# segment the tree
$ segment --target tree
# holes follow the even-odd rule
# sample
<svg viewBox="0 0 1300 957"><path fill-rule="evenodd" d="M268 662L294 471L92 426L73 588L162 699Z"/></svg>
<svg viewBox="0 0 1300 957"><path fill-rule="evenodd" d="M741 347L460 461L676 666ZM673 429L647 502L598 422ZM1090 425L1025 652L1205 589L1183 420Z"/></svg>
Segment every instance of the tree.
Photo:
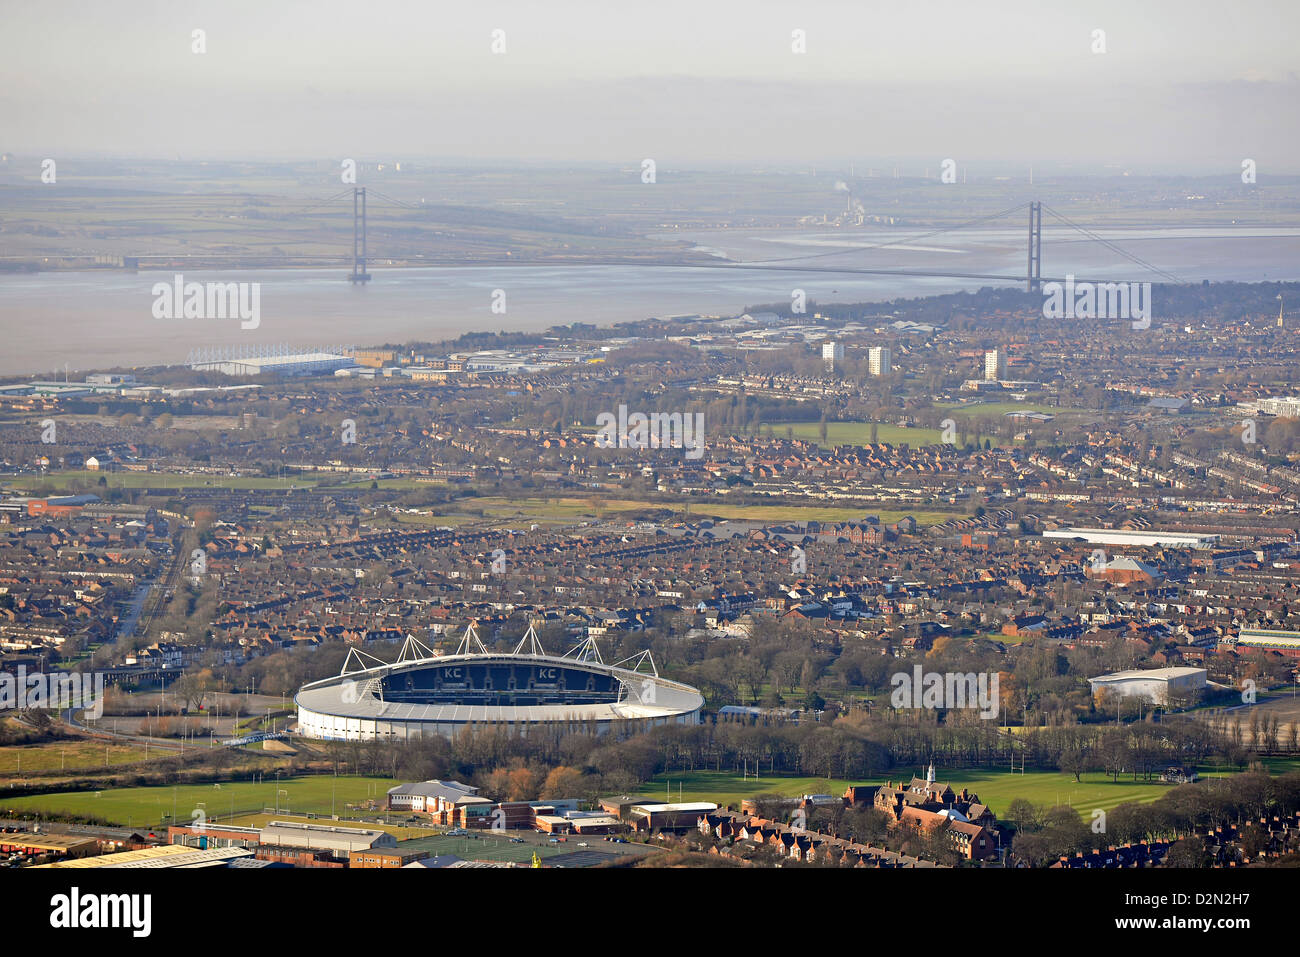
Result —
<svg viewBox="0 0 1300 957"><path fill-rule="evenodd" d="M747 696L751 705L759 701L766 676L766 670L760 660L752 655L741 655L734 659L732 667L740 684L747 688Z"/></svg>
<svg viewBox="0 0 1300 957"><path fill-rule="evenodd" d="M1081 774L1088 769L1088 762L1085 749L1080 748L1065 748L1058 760L1058 768L1064 773L1070 773L1077 784L1081 781Z"/></svg>
<svg viewBox="0 0 1300 957"><path fill-rule="evenodd" d="M533 770L526 767L519 767L510 771L508 775L508 790L507 799L511 801L530 801L536 799L539 786L538 775Z"/></svg>
<svg viewBox="0 0 1300 957"><path fill-rule="evenodd" d="M497 768L484 777L483 789L490 796L498 800L504 799L509 792L510 780L510 771L505 768Z"/></svg>
<svg viewBox="0 0 1300 957"><path fill-rule="evenodd" d="M1014 839L1012 849L1014 856L1032 867L1041 867L1056 859L1049 838L1039 833L1018 833Z"/></svg>
<svg viewBox="0 0 1300 957"><path fill-rule="evenodd" d="M213 676L211 670L205 668L198 671L186 671L173 683L173 691L183 702L186 711L193 711L201 708L206 697L212 690Z"/></svg>
<svg viewBox="0 0 1300 957"><path fill-rule="evenodd" d="M1012 799L1003 815L1003 819L1013 824L1019 834L1037 831L1042 827L1041 817L1038 809L1033 803L1022 797Z"/></svg>
<svg viewBox="0 0 1300 957"><path fill-rule="evenodd" d="M756 816L768 820L786 822L797 802L793 799L774 793L762 793L754 796L753 800Z"/></svg>
<svg viewBox="0 0 1300 957"><path fill-rule="evenodd" d="M1201 868L1205 866L1205 851L1202 839L1195 837L1185 837L1173 843L1169 848L1166 858L1167 865L1171 867L1184 868Z"/></svg>
<svg viewBox="0 0 1300 957"><path fill-rule="evenodd" d="M561 765L554 768L548 773L540 791L539 797L544 800L576 796L583 794L584 784L584 775L576 768Z"/></svg>
<svg viewBox="0 0 1300 957"><path fill-rule="evenodd" d="M878 843L884 841L889 833L888 814L873 807L856 805L846 809L842 819L841 827L852 840L861 843Z"/></svg>

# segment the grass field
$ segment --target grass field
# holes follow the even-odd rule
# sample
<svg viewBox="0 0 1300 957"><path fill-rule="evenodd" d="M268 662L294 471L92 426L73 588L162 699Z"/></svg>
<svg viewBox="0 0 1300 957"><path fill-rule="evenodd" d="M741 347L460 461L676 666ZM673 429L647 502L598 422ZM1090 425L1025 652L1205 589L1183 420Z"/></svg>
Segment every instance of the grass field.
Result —
<svg viewBox="0 0 1300 957"><path fill-rule="evenodd" d="M933 402L933 408L948 411L960 426L963 419L973 423L974 419L995 419L1000 422L1007 412L1039 412L1053 416L1058 424L1076 424L1080 422L1097 418L1101 414L1096 411L1080 407L1063 406L1059 407L1046 402L1000 401L1002 402L948 403Z"/></svg>
<svg viewBox="0 0 1300 957"><path fill-rule="evenodd" d="M1053 771L1029 771L1013 774L1006 768L990 769L940 768L936 777L959 792L963 787L973 792L1000 817L1018 796L1041 806L1070 805L1086 817L1095 809L1108 810L1124 802L1151 802L1169 790L1170 784L1120 779L1117 783L1099 772L1085 773L1077 784L1070 774ZM662 800L668 793L675 800L702 801L738 806L741 800L760 794L795 796L811 793L828 793L840 797L850 784L884 784L885 778L854 781L816 777L773 776L756 779L729 772L696 771L670 773L656 778L641 790L645 796ZM1273 774L1300 769L1300 759L1264 759ZM895 781L910 780L913 774L923 775L923 769L897 768L886 777ZM1202 777L1213 777L1236 773L1235 769L1212 770L1201 769Z"/></svg>
<svg viewBox="0 0 1300 957"><path fill-rule="evenodd" d="M0 774L9 774L92 768L135 762L144 760L145 754L143 747L131 745L111 744L107 745L87 742L68 741L63 743L40 746L14 746L0 748Z"/></svg>
<svg viewBox="0 0 1300 957"><path fill-rule="evenodd" d="M815 442L824 447L843 445L863 446L871 442L872 422L827 422L827 440L823 443L820 438L820 424L816 422L780 422L772 424L773 434L778 437L785 437L787 427L792 428L795 437L801 440ZM876 424L877 442L895 445L907 444L914 448L922 446L941 444L941 434L939 430L920 428L909 428L888 424Z"/></svg>
<svg viewBox="0 0 1300 957"><path fill-rule="evenodd" d="M239 781L210 785L108 789L103 791L61 792L0 800L0 815L33 813L94 818L125 826L154 827L173 820L189 821L202 802L208 820L260 825L274 817L265 810L279 805L279 816L347 814L347 805L373 800L382 802L387 789L401 782L384 778L320 775L276 779L272 775L257 782ZM1169 790L1169 784L1121 779L1117 782L1098 772L1086 773L1078 784L1071 775L1053 771L1010 772L1007 768L940 769L939 780L957 789L968 788L1001 816L1017 796L1043 806L1069 804L1086 817L1094 809L1108 810L1127 801L1150 802ZM885 776L864 781L790 776L744 776L733 772L695 771L662 774L639 789L646 798L713 802L725 807L760 794L796 796L813 792L841 796L850 784L881 784ZM357 826L380 826L402 838L421 837L436 833L429 828L366 824ZM1300 769L1300 758L1272 758L1263 762L1274 775ZM908 780L922 769L898 768L885 777L895 780ZM1204 778L1237 773L1237 769L1200 769ZM383 811L360 812L365 818L384 818Z"/></svg>
<svg viewBox="0 0 1300 957"><path fill-rule="evenodd" d="M747 779L738 773L706 771L673 772L657 777L640 788L637 793L653 800L663 801L671 797L671 801L709 801L724 807L731 805L738 806L742 800L762 794L778 794L784 796L796 796L812 793L825 793L841 796L849 785L864 783L820 777L768 776L762 773L756 778L751 771Z"/></svg>
<svg viewBox="0 0 1300 957"><path fill-rule="evenodd" d="M689 517L699 517L770 522L825 521L843 521L858 520L868 513L877 515L882 522L894 522L909 514L922 524L936 524L967 513L959 512L923 511L873 508L868 504L856 507L764 505L746 505L706 502L690 502ZM500 518L543 519L578 521L592 517L597 509L594 499L559 497L547 500L536 498L508 499L497 496L460 500L463 507L482 508L485 514ZM609 518L611 513L662 510L680 513L675 503L661 503L620 499L601 499L599 503L599 510L603 518Z"/></svg>
<svg viewBox="0 0 1300 957"><path fill-rule="evenodd" d="M1169 788L1165 784L1121 781L1115 784L1101 774L1084 774L1082 783L1075 784L1071 775L1050 771L1040 771L1012 774L1006 769L954 769L938 775L941 783L949 784L959 791L964 787L974 792L998 814L1004 812L1014 798L1023 797L1039 805L1069 804L1087 813L1094 808L1108 809L1126 801L1152 801ZM855 782L814 777L761 777L757 781L726 772L690 772L664 775L645 787L646 796L660 797L670 781L673 800L678 800L679 786L682 800L712 801L724 806L737 805L742 799L761 794L796 796L807 793L828 793L840 797L850 784L883 784L884 778ZM896 769L892 780L908 780L921 770Z"/></svg>
<svg viewBox="0 0 1300 957"><path fill-rule="evenodd" d="M113 472L95 472L82 470L49 471L42 477L27 475L0 475L0 480L24 488L33 488L48 484L60 489L74 482L89 488L97 487L100 477L105 478L107 488L150 489L216 488L235 490L308 488L336 481L340 477L331 473L316 473L282 478L253 476L237 477L214 475L194 475L163 473Z"/></svg>
<svg viewBox="0 0 1300 957"><path fill-rule="evenodd" d="M400 782L393 779L324 775L283 778L278 783L272 774L257 782L241 781L174 787L117 788L102 791L62 792L34 796L0 799L0 817L7 812L55 814L96 818L125 826L156 826L171 820L174 808L177 819L186 822L192 820L193 811L203 802L208 820L226 820L233 815L257 813L277 806L277 790L287 792L278 796L278 806L283 811L321 814L344 813L348 803L360 803L370 799L382 802L387 790Z"/></svg>
<svg viewBox="0 0 1300 957"><path fill-rule="evenodd" d="M279 490L321 488L354 489L369 489L373 481L382 489L400 491L445 488L447 483L419 482L413 479L379 479L334 472L311 472L282 477L265 477L257 476L235 477L221 475L119 472L94 472L82 470L48 471L45 476L0 474L0 483L11 484L16 488L31 489L48 486L60 489L81 488L96 489L100 478L105 478L106 488L123 489L176 489L215 488L227 490Z"/></svg>
<svg viewBox="0 0 1300 957"><path fill-rule="evenodd" d="M1034 411L1056 416L1071 413L1084 413L1089 410L1064 407L1059 408L1046 403L1011 401L989 402L962 403L940 402L932 403L934 408L947 410L957 415L970 417L987 416L1000 416L1008 412L1017 411L1030 412Z"/></svg>
<svg viewBox="0 0 1300 957"><path fill-rule="evenodd" d="M1016 645L1033 638L1033 634L1027 634L1016 636L1010 636L1004 635L998 632L990 632L979 636L991 641L1000 642L1005 645Z"/></svg>

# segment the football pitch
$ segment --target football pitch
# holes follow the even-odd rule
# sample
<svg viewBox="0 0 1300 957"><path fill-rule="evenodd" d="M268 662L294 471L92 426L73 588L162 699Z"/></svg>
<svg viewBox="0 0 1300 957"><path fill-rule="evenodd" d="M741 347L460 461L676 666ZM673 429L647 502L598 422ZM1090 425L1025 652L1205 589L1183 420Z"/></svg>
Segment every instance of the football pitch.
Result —
<svg viewBox="0 0 1300 957"><path fill-rule="evenodd" d="M387 790L402 782L393 779L352 776L315 775L280 778L268 775L255 781L231 781L214 784L107 789L102 791L59 792L25 797L0 798L0 817L34 813L100 820L127 827L152 827L171 823L190 824L200 809L207 821L226 821L230 817L278 809L279 816L308 813L327 816L347 813L347 804L358 804L371 800L383 805Z"/></svg>
<svg viewBox="0 0 1300 957"><path fill-rule="evenodd" d="M1008 768L936 768L937 783L950 785L958 794L964 788L973 793L1000 818L1015 798L1023 798L1038 806L1051 807L1063 805L1073 807L1086 817L1094 808L1107 811L1124 802L1144 803L1156 800L1173 786L1159 781L1134 780L1121 776L1118 782L1099 772L1087 772L1076 782L1071 774L1045 770L1030 770L1012 773ZM901 767L864 780L850 781L820 777L759 776L738 773L705 771L674 772L658 776L639 792L654 800L706 801L738 808L741 800L765 793L793 797L809 794L829 794L841 798L849 785L879 785L888 781L908 783L913 776L924 777L925 769ZM1300 760L1265 760L1273 775L1299 769ZM1201 778L1222 776L1236 772L1201 768Z"/></svg>

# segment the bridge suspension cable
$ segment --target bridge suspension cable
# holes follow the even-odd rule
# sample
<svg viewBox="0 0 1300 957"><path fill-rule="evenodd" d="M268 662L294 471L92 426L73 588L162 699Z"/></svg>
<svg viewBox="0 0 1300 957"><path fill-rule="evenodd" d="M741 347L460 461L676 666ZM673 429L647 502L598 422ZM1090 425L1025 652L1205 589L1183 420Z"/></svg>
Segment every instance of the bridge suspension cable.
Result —
<svg viewBox="0 0 1300 957"><path fill-rule="evenodd" d="M1097 234L1091 230L1076 223L1050 207L1042 206L1047 212L1065 224L1091 239L1103 245L1132 262L1156 274L1169 282L1178 283L1183 282L1178 276L1168 271L1156 266L1137 256L1128 252L1114 243Z"/></svg>
<svg viewBox="0 0 1300 957"><path fill-rule="evenodd" d="M967 221L916 235L885 242L798 257L789 257L778 259L748 261L745 265L787 262L796 262L845 254L856 251L878 249L911 243L1004 217L1028 207L1030 203L1026 202L1013 207Z"/></svg>

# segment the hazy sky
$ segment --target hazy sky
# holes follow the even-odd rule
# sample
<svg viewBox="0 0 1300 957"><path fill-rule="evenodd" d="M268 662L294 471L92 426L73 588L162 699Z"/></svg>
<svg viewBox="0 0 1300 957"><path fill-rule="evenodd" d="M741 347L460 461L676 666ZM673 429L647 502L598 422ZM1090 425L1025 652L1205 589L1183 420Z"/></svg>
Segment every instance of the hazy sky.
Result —
<svg viewBox="0 0 1300 957"><path fill-rule="evenodd" d="M1298 0L1103 0L1067 4L1051 0L873 2L735 0L398 2L341 0L76 0L0 2L0 151L46 155L102 153L172 157L426 157L636 164L647 156L666 166L724 162L806 164L900 157L954 157L964 163L1112 163L1138 170L1233 171L1248 156L1267 172L1300 172L1300 61ZM191 52L194 29L206 30L206 53ZM806 54L791 52L795 29L806 31ZM493 30L504 30L506 53L492 53ZM1096 29L1105 30L1105 54L1092 53Z"/></svg>

